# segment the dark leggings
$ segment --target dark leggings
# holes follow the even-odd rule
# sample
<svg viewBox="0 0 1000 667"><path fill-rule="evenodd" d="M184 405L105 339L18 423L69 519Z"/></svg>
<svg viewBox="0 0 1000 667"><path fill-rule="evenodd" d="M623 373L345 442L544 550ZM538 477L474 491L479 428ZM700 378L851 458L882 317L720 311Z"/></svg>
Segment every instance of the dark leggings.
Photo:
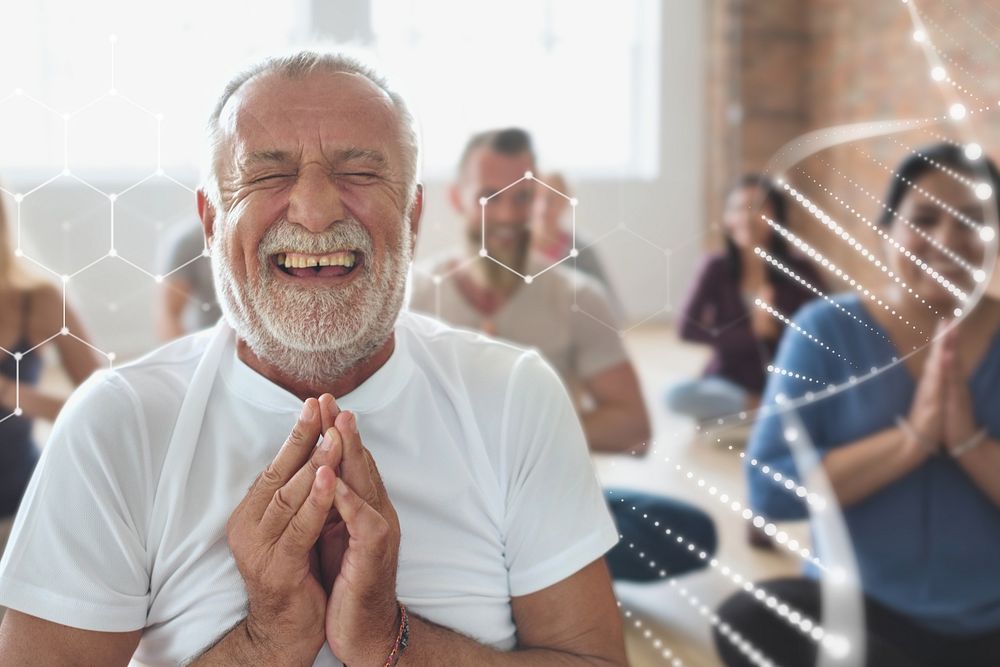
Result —
<svg viewBox="0 0 1000 667"><path fill-rule="evenodd" d="M607 561L614 581L649 582L662 580L661 570L668 576L677 576L706 567L706 559L715 554L717 540L714 523L705 512L694 506L679 500L637 491L608 488L604 494L621 536L619 543L607 554ZM706 558L699 557L704 551ZM678 535L684 541L678 542ZM688 549L694 544L695 550Z"/></svg>
<svg viewBox="0 0 1000 667"><path fill-rule="evenodd" d="M997 667L1000 663L1000 629L981 635L956 637L939 634L919 626L906 616L866 597L864 601L865 618L866 664L870 667ZM724 622L775 663L783 667L810 667L816 664L818 644L784 620L749 593L740 592L727 599L718 611L720 622ZM758 583L759 587L813 619L818 621L821 607L819 582L805 578L782 578ZM713 634L717 651L727 667L748 667L753 664L715 627Z"/></svg>

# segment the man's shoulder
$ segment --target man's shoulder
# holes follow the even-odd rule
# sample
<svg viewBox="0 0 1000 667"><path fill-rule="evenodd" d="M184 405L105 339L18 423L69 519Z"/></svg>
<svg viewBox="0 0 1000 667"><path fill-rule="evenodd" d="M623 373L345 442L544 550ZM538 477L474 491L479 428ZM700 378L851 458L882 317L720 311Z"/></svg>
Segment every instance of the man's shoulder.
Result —
<svg viewBox="0 0 1000 667"><path fill-rule="evenodd" d="M428 316L411 312L403 312L399 318L397 332L405 335L410 356L423 373L435 377L443 385L459 387L474 404L491 405L493 410L508 399L512 387L531 387L533 391L543 394L562 390L558 375L536 350L521 347L515 344L492 338L478 331L457 328Z"/></svg>
<svg viewBox="0 0 1000 667"><path fill-rule="evenodd" d="M430 312L434 311L434 305L438 288L441 283L441 276L446 273L450 264L455 261L453 255L439 255L421 261L412 265L408 285L408 302L411 309L423 312Z"/></svg>
<svg viewBox="0 0 1000 667"><path fill-rule="evenodd" d="M113 372L126 382L139 387L149 383L161 382L165 380L175 380L189 379L207 347L215 328L211 328L178 338L159 347L136 359L117 367Z"/></svg>
<svg viewBox="0 0 1000 667"><path fill-rule="evenodd" d="M410 346L418 348L412 351L418 355L422 353L434 357L446 356L459 358L475 364L477 359L505 359L512 363L518 358L531 351L508 342L492 338L479 331L456 327L432 316L405 309L400 315L397 325L398 329L406 332Z"/></svg>
<svg viewBox="0 0 1000 667"><path fill-rule="evenodd" d="M51 456L59 461L67 454L87 463L91 474L106 464L106 473L121 478L158 473L177 417L198 363L204 352L209 332L202 332L170 343L136 360L117 367L96 372L74 391L56 419L46 449L58 453Z"/></svg>
<svg viewBox="0 0 1000 667"><path fill-rule="evenodd" d="M567 262L549 267L536 261L533 265L533 272L540 283L548 275L550 287L566 293L581 293L598 295L601 299L607 299L607 291L598 279L583 271L577 269Z"/></svg>
<svg viewBox="0 0 1000 667"><path fill-rule="evenodd" d="M405 310L398 320L398 330L405 331L411 355L419 365L457 373L463 376L477 378L481 380L507 378L519 366L547 366L536 350L522 347L514 343L493 338L479 331L455 327L430 316Z"/></svg>
<svg viewBox="0 0 1000 667"><path fill-rule="evenodd" d="M122 410L132 411L141 422L146 422L150 416L173 412L179 407L188 388L198 362L204 353L212 330L206 330L170 342L137 359L113 368L96 372L73 393L65 411L67 419L116 420L124 416Z"/></svg>
<svg viewBox="0 0 1000 667"><path fill-rule="evenodd" d="M617 318L614 314L611 297L606 287L593 276L564 263L550 268L540 275L536 274L536 279L531 287L539 286L548 293L543 297L547 303L558 304L563 316L569 318L573 312L580 311L617 328Z"/></svg>

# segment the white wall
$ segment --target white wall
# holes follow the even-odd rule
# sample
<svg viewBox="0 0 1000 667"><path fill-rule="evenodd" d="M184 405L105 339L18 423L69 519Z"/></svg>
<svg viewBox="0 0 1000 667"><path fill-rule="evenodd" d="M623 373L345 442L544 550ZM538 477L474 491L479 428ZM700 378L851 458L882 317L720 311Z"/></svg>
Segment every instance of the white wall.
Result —
<svg viewBox="0 0 1000 667"><path fill-rule="evenodd" d="M589 180L571 184L580 203L577 209L578 232L590 240L599 239L595 246L623 304L628 325L649 317L662 322L670 317L666 308L676 307L682 299L700 251L704 226L703 188L705 112L704 90L705 56L704 34L705 8L699 0L686 0L661 4L662 37L660 152L660 176L654 181L615 179ZM417 251L419 260L458 242L461 224L447 202L447 182L431 181L425 184L425 211L422 235ZM545 171L545 155L539 155L539 171Z"/></svg>
<svg viewBox="0 0 1000 667"><path fill-rule="evenodd" d="M574 182L580 233L593 240L621 300L629 324L649 318L662 321L669 319L669 308L679 304L700 252L704 223L703 182L705 36L703 3L695 0L662 3L661 74L660 176L652 181L609 179ZM71 273L107 252L110 240L110 201L71 179L63 176L25 199L21 207L25 249L61 273ZM121 261L108 258L71 280L68 289L92 334L95 344L126 359L155 346L151 316L156 285L152 279ZM154 273L159 271L155 259L163 237L173 225L195 222L194 195L164 178L154 177L115 202L116 248L126 258ZM425 219L417 257L424 257L452 243L460 227L446 200L446 182L426 182ZM12 192L26 192L45 179L40 174L5 174L4 186ZM95 184L106 192L121 192L144 174ZM195 174L172 174L191 187L195 184ZM15 203L7 198L8 211L14 213Z"/></svg>

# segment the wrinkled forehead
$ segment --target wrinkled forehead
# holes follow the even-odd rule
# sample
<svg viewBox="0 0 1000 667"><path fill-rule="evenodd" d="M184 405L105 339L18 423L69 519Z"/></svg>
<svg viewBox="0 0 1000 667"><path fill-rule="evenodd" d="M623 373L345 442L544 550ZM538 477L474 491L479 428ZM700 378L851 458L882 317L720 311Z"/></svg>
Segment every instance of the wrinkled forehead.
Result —
<svg viewBox="0 0 1000 667"><path fill-rule="evenodd" d="M397 158L402 139L402 129L397 109L388 94L367 78L353 73L321 71L294 77L273 73L263 75L244 84L226 103L219 118L219 127L226 146L222 154L238 158L253 151L272 150L303 152L318 149L324 152L353 148L373 149L393 158Z"/></svg>
<svg viewBox="0 0 1000 667"><path fill-rule="evenodd" d="M474 149L469 155L461 176L464 182L478 188L498 190L511 184L524 176L525 171L533 170L535 166L534 161L530 153L526 151L514 154L504 154L496 151L486 146L481 146ZM529 182L520 184L529 188L534 185Z"/></svg>

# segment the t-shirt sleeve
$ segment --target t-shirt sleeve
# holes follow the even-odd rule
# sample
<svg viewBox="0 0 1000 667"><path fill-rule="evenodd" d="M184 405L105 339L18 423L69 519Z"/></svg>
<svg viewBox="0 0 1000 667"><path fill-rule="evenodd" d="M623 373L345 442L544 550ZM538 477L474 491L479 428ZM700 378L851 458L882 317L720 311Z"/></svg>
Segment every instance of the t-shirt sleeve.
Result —
<svg viewBox="0 0 1000 667"><path fill-rule="evenodd" d="M802 309L793 321L805 334L792 327L785 328L762 401L762 414L756 423L747 446L747 461L756 461L757 465L747 464L745 471L747 476L751 506L763 515L775 520L799 519L808 517L808 509L803 499L772 478L776 471L786 479L802 483L787 437L791 431L796 431L795 437L808 446L822 449L827 440L824 418L826 405L821 401L798 401L812 395L820 394L832 380L830 353L804 334L823 337L823 314L828 310L825 303L817 302ZM784 412L794 411L794 419L785 419ZM794 401L800 402L797 408L788 407ZM800 426L804 433L798 433Z"/></svg>
<svg viewBox="0 0 1000 667"><path fill-rule="evenodd" d="M148 603L149 579L144 537L151 493L148 443L137 396L116 373L98 373L79 388L63 408L22 501L0 568L0 605L54 622L87 630L121 632L144 628Z"/></svg>
<svg viewBox="0 0 1000 667"><path fill-rule="evenodd" d="M606 272L595 247L585 247L579 251L579 255L575 260L574 269L594 279L604 289L612 312L619 321L623 316L621 303ZM581 240L577 239L578 245Z"/></svg>
<svg viewBox="0 0 1000 667"><path fill-rule="evenodd" d="M535 352L525 352L515 365L508 385L501 431L503 457L502 478L505 484L505 512L503 524L506 562L512 597L530 594L563 580L602 556L617 543L619 536L604 499L591 462L582 428L568 396L554 371Z"/></svg>
<svg viewBox="0 0 1000 667"><path fill-rule="evenodd" d="M585 276L577 275L576 306L571 323L571 331L573 338L572 359L575 375L584 380L627 360L627 353L618 330L618 321L609 302L606 291L594 280Z"/></svg>

